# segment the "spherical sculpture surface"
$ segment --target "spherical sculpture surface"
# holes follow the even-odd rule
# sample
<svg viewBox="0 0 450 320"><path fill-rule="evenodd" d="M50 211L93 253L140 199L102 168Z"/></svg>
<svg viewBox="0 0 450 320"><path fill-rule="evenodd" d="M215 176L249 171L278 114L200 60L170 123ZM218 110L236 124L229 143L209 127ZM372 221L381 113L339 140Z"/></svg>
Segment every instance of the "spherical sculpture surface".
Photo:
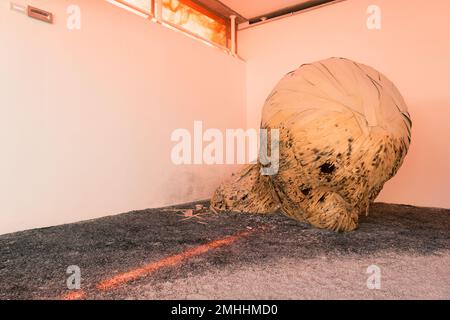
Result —
<svg viewBox="0 0 450 320"><path fill-rule="evenodd" d="M260 175L261 163L248 166L234 178L221 185L212 197L212 207L219 211L229 211L269 213L280 209L289 216L317 227L338 231L350 231L358 227L358 215L367 213L370 203L374 201L386 181L395 175L407 153L411 140L411 120L405 103L400 93L392 82L371 67L341 58L332 58L304 65L284 77L268 97L263 108L261 129L279 129L279 168L277 174L266 176Z"/></svg>

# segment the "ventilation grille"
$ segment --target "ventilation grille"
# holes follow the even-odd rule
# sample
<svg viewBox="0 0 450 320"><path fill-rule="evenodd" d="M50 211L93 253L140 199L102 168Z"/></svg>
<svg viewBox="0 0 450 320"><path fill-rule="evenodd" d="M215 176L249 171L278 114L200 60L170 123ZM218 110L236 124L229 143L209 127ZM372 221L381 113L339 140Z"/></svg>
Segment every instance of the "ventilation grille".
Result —
<svg viewBox="0 0 450 320"><path fill-rule="evenodd" d="M53 23L53 14L51 13L35 7L29 6L27 11L29 17L42 21L49 23Z"/></svg>

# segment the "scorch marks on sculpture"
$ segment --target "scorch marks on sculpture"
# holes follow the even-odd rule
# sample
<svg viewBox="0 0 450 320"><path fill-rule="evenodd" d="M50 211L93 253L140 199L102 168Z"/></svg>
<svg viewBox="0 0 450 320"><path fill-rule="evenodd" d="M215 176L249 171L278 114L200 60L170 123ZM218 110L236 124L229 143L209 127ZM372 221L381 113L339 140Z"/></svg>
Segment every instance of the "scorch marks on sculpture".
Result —
<svg viewBox="0 0 450 320"><path fill-rule="evenodd" d="M317 227L340 231L350 231L358 227L358 215L367 213L369 206L382 189L385 182L395 175L401 165L410 145L412 123L403 98L392 82L375 70L367 66L343 58L333 58L310 64L302 65L299 69L286 75L278 84L266 101L262 117L262 129L280 129L280 158L278 174L271 176L261 176L260 164L250 165L218 188L212 199L212 207L219 211L269 213L281 208L284 213L298 220L307 222Z"/></svg>

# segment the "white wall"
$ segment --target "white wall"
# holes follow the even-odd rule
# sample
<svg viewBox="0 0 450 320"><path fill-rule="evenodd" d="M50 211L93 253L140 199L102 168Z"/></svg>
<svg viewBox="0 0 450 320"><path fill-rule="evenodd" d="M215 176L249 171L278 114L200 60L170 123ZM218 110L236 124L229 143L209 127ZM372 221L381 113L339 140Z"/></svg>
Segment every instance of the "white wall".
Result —
<svg viewBox="0 0 450 320"><path fill-rule="evenodd" d="M343 56L371 65L383 72L396 83L408 103L414 122L413 143L405 163L397 176L387 184L379 200L427 206L449 207L450 155L447 139L450 135L450 41L449 1L365 0L351 0L240 32L240 53L247 60L246 64L189 38L120 9L102 0L15 0L20 3L35 5L55 12L55 25L48 25L9 10L9 1L0 1L0 233L77 221L139 209L192 201L209 197L216 186L236 168L229 166L174 166L170 160L170 133L177 128L191 128L194 120L203 120L207 127L224 128L257 127L262 106L267 95L280 78L303 63L333 56ZM380 4L383 14L382 31L369 31L366 27L366 9L369 4ZM79 4L82 9L82 31L68 31L65 26L68 4Z"/></svg>
<svg viewBox="0 0 450 320"><path fill-rule="evenodd" d="M281 77L305 63L315 61L333 56L349 58L372 66L385 74L396 84L406 100L413 119L413 140L410 151L403 166L397 176L386 185L378 200L387 202L450 208L450 150L448 141L450 134L450 2L446 0L423 1L419 0L349 0L294 16L241 31L239 35L240 54L247 60L247 119L249 127L258 127L264 100ZM368 15L366 11L369 5L378 5L382 11L382 30L367 30L366 23Z"/></svg>
<svg viewBox="0 0 450 320"><path fill-rule="evenodd" d="M215 187L236 168L228 166L199 166L177 167L170 161L170 151L174 144L170 140L170 133L177 128L192 128L194 120L204 120L204 126L218 128L245 128L245 67L244 63L208 46L116 7L104 1L81 0L15 1L24 4L31 4L53 12L55 16L55 24L51 25L36 21L9 9L9 1L0 1L0 234L24 229L61 224L139 209L187 202L210 197ZM69 4L78 4L82 10L82 30L70 32L66 27L66 10Z"/></svg>

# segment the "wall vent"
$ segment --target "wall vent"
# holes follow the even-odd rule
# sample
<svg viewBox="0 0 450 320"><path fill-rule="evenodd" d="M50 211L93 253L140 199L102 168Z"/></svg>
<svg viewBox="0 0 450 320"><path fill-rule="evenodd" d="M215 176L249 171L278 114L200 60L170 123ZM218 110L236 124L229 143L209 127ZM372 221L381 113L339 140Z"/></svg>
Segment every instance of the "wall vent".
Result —
<svg viewBox="0 0 450 320"><path fill-rule="evenodd" d="M28 7L27 11L29 17L42 21L52 24L53 22L53 14L51 13L35 7L29 6Z"/></svg>

